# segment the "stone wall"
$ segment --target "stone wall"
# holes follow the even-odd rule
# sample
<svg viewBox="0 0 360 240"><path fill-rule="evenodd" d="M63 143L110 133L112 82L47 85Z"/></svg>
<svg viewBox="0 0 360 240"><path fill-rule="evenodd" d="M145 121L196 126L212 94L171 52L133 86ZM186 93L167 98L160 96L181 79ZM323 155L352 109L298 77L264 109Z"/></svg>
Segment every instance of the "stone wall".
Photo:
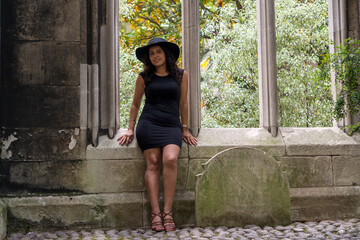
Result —
<svg viewBox="0 0 360 240"><path fill-rule="evenodd" d="M201 165L221 150L237 146L261 149L275 158L283 171L286 171L290 187L291 213L291 221L307 221L327 219L360 218L360 139L347 136L338 129L328 128L281 128L279 135L275 138L264 129L202 129L199 135L199 145L195 147L183 146L178 163L178 178L174 209L175 216L178 226L195 225L195 175L203 171ZM56 168L58 173L56 178L40 178L36 175L26 174L30 168L32 172L43 171L43 166L32 162L28 169L14 167L13 182L26 182L49 189L58 189L65 184L79 194L67 194L25 197L5 198L8 209L9 232L21 229L20 222L25 223L30 229L71 228L83 227L120 228L149 227L150 209L144 183L145 163L135 140L128 146L120 147L116 141L102 136L97 147L88 146L85 161L74 162L72 166L57 166L49 164L49 168Z"/></svg>
<svg viewBox="0 0 360 240"><path fill-rule="evenodd" d="M31 186L26 182L15 182L11 180L15 177L13 167L27 169L27 174L37 174L39 178L51 179L56 173L56 169L50 166L60 165L70 166L77 163L72 161L80 159L79 126L80 104L80 62L86 62L86 0L38 0L34 1L6 0L1 2L1 80L0 91L1 101L0 108L1 138L3 142L0 165L1 169L1 193L30 192L42 192L47 190L43 187L35 184ZM30 172L29 165L42 165L41 172ZM58 187L64 191L68 190L66 184Z"/></svg>
<svg viewBox="0 0 360 240"><path fill-rule="evenodd" d="M91 0L1 0L1 50L0 119L2 144L0 166L0 195L6 204L9 232L24 229L94 227L111 228L136 227L149 226L149 206L143 180L145 164L135 140L129 147L119 147L115 141L102 136L97 147L87 146L86 138L80 138L80 110L81 92L88 91L80 87L80 64L92 64L90 55L92 46L89 39L90 11L88 7ZM274 138L264 129L201 129L198 147L184 146L180 153L177 191L174 209L178 226L194 225L195 174L202 172L201 164L220 151L233 146L248 146L258 148L275 157L287 173L291 189L291 216L293 221L356 217L360 216L359 190L360 168L359 140L340 133L337 129L297 129L281 128L278 137ZM359 37L359 5L356 0L348 0L349 21L349 35Z"/></svg>

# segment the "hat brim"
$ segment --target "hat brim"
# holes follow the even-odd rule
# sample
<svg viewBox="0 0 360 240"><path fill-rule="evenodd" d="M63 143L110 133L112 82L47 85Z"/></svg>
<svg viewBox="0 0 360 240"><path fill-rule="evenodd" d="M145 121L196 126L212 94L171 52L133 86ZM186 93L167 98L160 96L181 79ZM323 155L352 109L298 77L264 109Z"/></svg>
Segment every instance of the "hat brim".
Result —
<svg viewBox="0 0 360 240"><path fill-rule="evenodd" d="M149 49L149 48L155 45L163 46L167 48L173 55L176 61L179 57L180 53L180 49L177 44L169 42L157 42L159 43L150 44L143 47L140 47L136 49L136 56L138 59L139 60L144 63L144 58L147 53L148 55Z"/></svg>

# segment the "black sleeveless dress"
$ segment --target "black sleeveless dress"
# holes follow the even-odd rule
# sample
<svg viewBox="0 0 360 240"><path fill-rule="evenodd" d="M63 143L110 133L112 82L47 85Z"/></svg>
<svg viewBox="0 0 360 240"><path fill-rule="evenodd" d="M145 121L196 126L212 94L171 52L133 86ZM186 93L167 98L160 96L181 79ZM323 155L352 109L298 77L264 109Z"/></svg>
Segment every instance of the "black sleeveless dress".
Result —
<svg viewBox="0 0 360 240"><path fill-rule="evenodd" d="M182 134L181 125L179 117L180 89L180 85L173 77L167 76L160 76L154 75L149 83L145 82L145 104L140 117L136 130L136 135L137 141L142 151L152 148L157 148L165 146L169 144L177 144L181 149L182 141Z"/></svg>

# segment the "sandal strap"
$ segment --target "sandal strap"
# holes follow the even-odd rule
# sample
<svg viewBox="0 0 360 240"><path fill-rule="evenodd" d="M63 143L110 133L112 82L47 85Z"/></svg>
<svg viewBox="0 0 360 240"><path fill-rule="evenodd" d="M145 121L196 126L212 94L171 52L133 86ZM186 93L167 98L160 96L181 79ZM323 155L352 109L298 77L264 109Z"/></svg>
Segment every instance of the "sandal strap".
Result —
<svg viewBox="0 0 360 240"><path fill-rule="evenodd" d="M162 217L160 212L158 213L151 213L151 220L152 222L155 217L160 217L161 220Z"/></svg>
<svg viewBox="0 0 360 240"><path fill-rule="evenodd" d="M174 221L172 215L172 211L168 211L170 212L164 212L163 214L164 224L174 224ZM169 218L165 219L166 216L170 216L172 218Z"/></svg>
<svg viewBox="0 0 360 240"><path fill-rule="evenodd" d="M170 212L163 212L163 217L168 216L172 217L172 211L168 211Z"/></svg>

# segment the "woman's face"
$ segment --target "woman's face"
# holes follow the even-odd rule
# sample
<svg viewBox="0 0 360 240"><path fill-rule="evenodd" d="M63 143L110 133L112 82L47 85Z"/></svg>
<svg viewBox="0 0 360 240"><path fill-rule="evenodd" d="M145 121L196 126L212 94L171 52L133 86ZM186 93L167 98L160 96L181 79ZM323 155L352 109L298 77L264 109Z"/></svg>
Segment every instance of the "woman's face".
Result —
<svg viewBox="0 0 360 240"><path fill-rule="evenodd" d="M166 64L166 58L165 53L161 47L159 46L153 46L149 48L149 57L151 62L155 67L159 67Z"/></svg>

